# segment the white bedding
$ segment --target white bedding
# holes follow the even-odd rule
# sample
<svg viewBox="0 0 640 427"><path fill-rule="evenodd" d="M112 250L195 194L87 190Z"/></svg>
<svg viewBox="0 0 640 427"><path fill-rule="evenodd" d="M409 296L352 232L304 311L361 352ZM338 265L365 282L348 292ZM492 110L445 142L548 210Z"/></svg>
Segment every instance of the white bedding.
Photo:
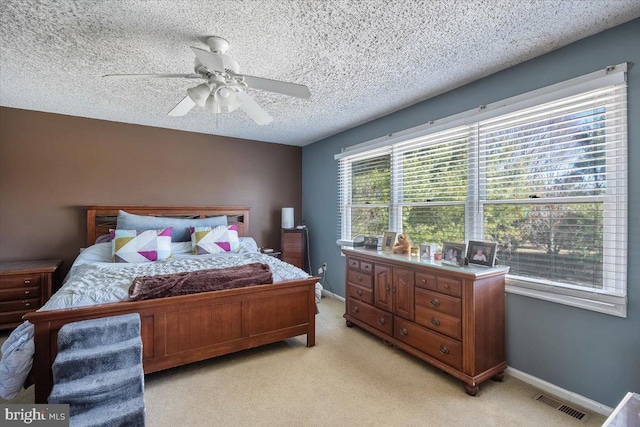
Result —
<svg viewBox="0 0 640 427"><path fill-rule="evenodd" d="M73 264L64 284L39 311L87 306L128 300L128 289L135 276L166 274L215 268L224 268L258 262L266 263L270 266L274 282L307 278L309 274L298 268L274 257L262 254L258 250L254 240L250 238L241 238L240 252L210 255L191 255L191 242L172 243L173 258L163 261L140 263L111 263L111 243L100 243L83 250ZM0 397L7 400L13 399L20 390L32 365L33 351L33 327L28 321L12 332L2 347L2 359L0 363ZM316 283L316 303L320 301L321 285Z"/></svg>

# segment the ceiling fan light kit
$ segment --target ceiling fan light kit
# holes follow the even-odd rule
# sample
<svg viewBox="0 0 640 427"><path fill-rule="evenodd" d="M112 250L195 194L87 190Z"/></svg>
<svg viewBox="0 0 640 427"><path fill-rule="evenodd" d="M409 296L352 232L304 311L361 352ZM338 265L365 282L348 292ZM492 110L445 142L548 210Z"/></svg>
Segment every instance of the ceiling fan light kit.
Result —
<svg viewBox="0 0 640 427"><path fill-rule="evenodd" d="M205 43L209 46L210 51L195 47L190 47L196 56L194 70L196 74L118 74L102 76L110 78L200 78L206 82L187 89L187 95L167 114L171 116L182 116L186 114L196 105L208 111L216 114L221 112L221 107L227 107L229 113L240 108L259 125L264 125L269 123L274 119L245 92L246 87L301 98L309 98L311 94L308 88L303 85L264 78L239 74L239 64L230 56L224 53L229 49L229 42L221 37L207 37Z"/></svg>
<svg viewBox="0 0 640 427"><path fill-rule="evenodd" d="M203 83L197 86L187 89L188 96L192 99L195 104L203 108L204 108L206 102L211 92L211 89L207 83Z"/></svg>

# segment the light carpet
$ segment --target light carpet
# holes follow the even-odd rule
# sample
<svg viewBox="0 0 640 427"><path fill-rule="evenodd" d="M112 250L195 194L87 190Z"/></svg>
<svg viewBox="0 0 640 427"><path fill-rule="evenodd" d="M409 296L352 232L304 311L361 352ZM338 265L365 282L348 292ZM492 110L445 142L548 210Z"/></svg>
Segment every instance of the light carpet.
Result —
<svg viewBox="0 0 640 427"><path fill-rule="evenodd" d="M316 320L316 347L305 347L306 337L301 337L145 376L145 397L148 426L335 426L342 425L399 426L600 426L606 417L586 411L591 416L585 423L531 398L540 390L506 374L503 382L486 381L475 398L467 395L460 381L414 357L385 344L379 339L356 327L347 328L343 319L344 303L331 298L323 298ZM33 403L32 387L20 394L12 403Z"/></svg>

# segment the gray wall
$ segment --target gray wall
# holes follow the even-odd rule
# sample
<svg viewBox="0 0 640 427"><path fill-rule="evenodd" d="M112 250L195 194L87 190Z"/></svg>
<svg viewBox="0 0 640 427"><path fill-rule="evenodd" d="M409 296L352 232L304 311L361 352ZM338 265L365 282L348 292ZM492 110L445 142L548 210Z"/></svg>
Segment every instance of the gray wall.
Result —
<svg viewBox="0 0 640 427"><path fill-rule="evenodd" d="M531 60L408 108L307 146L303 150L303 215L310 231L312 263L314 271L324 262L328 263L327 279L332 291L344 296L344 261L335 242L337 238L337 163L333 157L342 148L444 117L601 69L609 65L629 61L636 63L628 75L629 135L629 220L628 315L625 319L508 293L506 304L507 361L509 366L606 405L614 407L627 391L640 391L640 266L636 261L640 255L640 124L640 18Z"/></svg>

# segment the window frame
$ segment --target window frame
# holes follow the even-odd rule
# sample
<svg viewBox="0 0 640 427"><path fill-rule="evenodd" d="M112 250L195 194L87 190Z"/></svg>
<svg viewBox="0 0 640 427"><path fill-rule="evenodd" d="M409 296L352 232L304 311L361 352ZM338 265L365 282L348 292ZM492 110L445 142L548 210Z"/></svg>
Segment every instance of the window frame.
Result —
<svg viewBox="0 0 640 427"><path fill-rule="evenodd" d="M366 156L371 153L387 151L391 153L391 201L389 205L389 229L402 233L402 210L404 206L465 205L464 235L466 241L482 239L484 234L483 223L483 209L486 204L532 203L532 199L519 202L486 199L486 180L481 176L483 172L480 166L482 153L479 129L483 121L596 89L616 85L624 86L624 102L626 103L626 79L627 63L622 63L593 73L500 101L433 122L350 147L334 157L339 163L339 230L341 239L346 240L350 235L351 220L349 216L345 197L349 198L342 173L353 158ZM603 289L589 288L507 274L506 291L512 293L586 309L626 318L627 294L627 276L628 202L627 162L612 172L607 168L607 192L603 196L583 198L588 201L602 202L604 219L607 212L615 212L614 225L603 225L603 236L607 231L608 227L614 229L617 236L625 236L611 247L604 246L603 266L615 265L615 271L609 272L605 269L603 281L606 285L609 275L616 279L616 289L607 286ZM399 183L393 180L402 180L402 174L397 173L397 157L414 140L424 140L437 133L468 126L467 161L468 172L467 200L463 202L413 203L403 203ZM625 154L628 146L627 123L628 112L625 106L623 123L617 125L624 128L624 135L616 140L616 150ZM555 197L544 199L534 199L534 203L561 203L565 201ZM573 200L566 199L566 204L581 199L573 196ZM625 260L619 263L612 261L613 257ZM609 188L610 180L616 184Z"/></svg>

